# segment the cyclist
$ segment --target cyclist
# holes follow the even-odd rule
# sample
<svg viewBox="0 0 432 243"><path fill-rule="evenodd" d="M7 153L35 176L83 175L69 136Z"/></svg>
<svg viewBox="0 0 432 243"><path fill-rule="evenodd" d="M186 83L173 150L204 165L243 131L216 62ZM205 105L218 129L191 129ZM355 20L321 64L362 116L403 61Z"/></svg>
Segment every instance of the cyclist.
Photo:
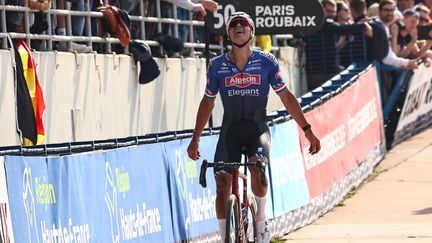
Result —
<svg viewBox="0 0 432 243"><path fill-rule="evenodd" d="M320 151L320 141L313 133L311 127L306 120L297 99L287 88L281 78L277 60L272 54L256 51L251 48L250 42L254 36L255 28L254 22L248 14L243 12L236 12L229 17L226 23L227 34L232 44L232 51L214 58L210 61L207 75L208 79L205 94L200 103L196 120L195 130L187 151L190 158L196 160L200 158L199 147L199 140L203 130L211 115L216 95L220 93L224 109L223 121L215 155L214 161L239 162L241 158L242 148L246 152L250 162L260 160L266 163L269 157L270 141L269 129L265 121L269 87L271 86L279 96L284 106L304 132L311 145L309 151L312 155ZM257 209L256 213L258 242L269 242L271 238L265 212L265 198L267 191L267 187L261 185L261 174L258 168L250 168L251 176L251 187L256 199ZM216 214L219 222L220 232L224 240L225 234L225 219L226 205L230 192L232 178L229 169L214 169L217 190L216 205Z"/></svg>

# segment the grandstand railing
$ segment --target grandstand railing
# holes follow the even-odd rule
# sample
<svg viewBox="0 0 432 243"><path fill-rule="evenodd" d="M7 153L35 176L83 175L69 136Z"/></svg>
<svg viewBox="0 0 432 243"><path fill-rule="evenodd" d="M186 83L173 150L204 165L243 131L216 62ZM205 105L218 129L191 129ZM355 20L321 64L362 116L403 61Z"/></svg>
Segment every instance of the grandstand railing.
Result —
<svg viewBox="0 0 432 243"><path fill-rule="evenodd" d="M18 38L27 40L27 44L31 47L31 40L40 40L44 41L44 50L50 51L55 50L54 42L68 42L68 51L72 51L71 46L72 42L82 42L91 47L93 43L105 43L105 52L112 53L112 44L119 44L119 39L108 35L102 37L92 35L92 26L91 21L95 18L102 18L103 14L96 11L91 11L91 7L88 0L85 5L86 11L65 10L52 8L47 13L47 18L48 28L45 34L35 34L30 32L30 15L39 12L36 10L22 6L5 5L5 0L0 0L0 17L1 21L0 32L0 39L3 39L1 48L5 49L8 48L6 39L8 34L14 39ZM193 20L193 12L189 12L189 19L185 20L181 20L177 18L177 7L173 4L173 18L162 18L160 0L156 0L156 16L144 16L144 4L142 0L139 3L139 15L129 15L131 22L139 22L139 39L144 40L150 46L159 46L158 42L146 38L146 28L145 23L157 23L157 33L162 32L162 24L170 24L174 25L174 36L179 38L178 26L183 25L188 26L188 40L184 44L184 48L189 48L191 53L196 49L205 50L205 43L195 43L194 28L200 29L204 32L205 21ZM23 33L7 33L6 22L6 11L22 12L24 15L23 21L24 25L24 29ZM84 36L72 36L72 23L71 16L80 16L85 17L85 31ZM57 16L65 16L66 36L58 35L53 32L53 22ZM221 53L225 50L222 42L218 44L210 44L208 49ZM274 42L278 39L292 39L292 35L280 35L273 38ZM276 51L280 48L273 46L272 50ZM125 52L128 52L127 47Z"/></svg>
<svg viewBox="0 0 432 243"><path fill-rule="evenodd" d="M99 12L90 10L89 1L86 2L86 11L81 11L54 9L50 9L47 14L47 18L48 28L45 34L35 34L31 33L29 24L30 20L30 15L39 11L22 6L5 5L5 0L0 0L0 15L2 22L0 37L4 40L2 44L3 49L7 49L7 43L6 39L8 34L13 38L19 38L26 39L31 48L31 40L42 40L46 41L46 50L50 51L54 49L53 42L69 42L69 51L71 42L85 42L90 46L94 43L103 43L107 44L107 52L111 52L111 44L119 43L118 38L108 36L106 37L92 36L91 18L102 18L103 14ZM144 17L144 10L143 1L139 1L139 6L140 16L129 15L131 22L139 22L140 28L140 39L144 40L151 46L159 46L158 42L150 40L146 40L145 31L145 23L157 23L158 32L162 32L162 24L175 24L175 31L174 36L178 38L178 25L189 25L189 42L185 42L184 46L187 48L196 48L205 49L205 43L193 43L194 36L193 27L204 27L204 21L192 20L192 13L189 14L189 20L181 20L174 18L161 18L161 13L159 0L157 0L157 16L153 17ZM6 28L6 11L24 12L24 33L7 33ZM71 16L81 16L86 17L85 22L85 36L72 36L72 23ZM57 35L53 33L52 28L53 19L59 15L66 16L65 20L66 24L66 36ZM210 45L210 50L222 50L222 45ZM176 8L174 5L174 17L176 17Z"/></svg>

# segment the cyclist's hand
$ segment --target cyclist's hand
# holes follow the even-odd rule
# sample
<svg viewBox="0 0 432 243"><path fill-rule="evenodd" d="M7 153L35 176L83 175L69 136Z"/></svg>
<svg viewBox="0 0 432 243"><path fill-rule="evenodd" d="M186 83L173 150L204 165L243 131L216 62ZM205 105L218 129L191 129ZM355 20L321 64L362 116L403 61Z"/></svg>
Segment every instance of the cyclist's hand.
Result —
<svg viewBox="0 0 432 243"><path fill-rule="evenodd" d="M198 160L200 156L199 147L199 142L193 139L192 139L187 149L188 155L191 159L196 160Z"/></svg>
<svg viewBox="0 0 432 243"><path fill-rule="evenodd" d="M319 140L314 134L311 129L310 129L305 132L305 135L307 139L308 139L311 145L310 144L309 152L312 156L313 155L319 152L321 148L320 142Z"/></svg>

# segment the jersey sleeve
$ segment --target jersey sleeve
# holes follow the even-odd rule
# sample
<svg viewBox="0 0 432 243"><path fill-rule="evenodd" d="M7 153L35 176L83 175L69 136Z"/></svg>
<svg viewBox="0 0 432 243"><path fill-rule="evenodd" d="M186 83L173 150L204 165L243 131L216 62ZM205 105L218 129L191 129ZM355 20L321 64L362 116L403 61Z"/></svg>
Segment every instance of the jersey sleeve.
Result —
<svg viewBox="0 0 432 243"><path fill-rule="evenodd" d="M213 61L210 61L209 64L207 76L207 82L205 91L205 95L209 98L213 99L216 98L218 91L218 81L216 68Z"/></svg>
<svg viewBox="0 0 432 243"><path fill-rule="evenodd" d="M281 77L279 66L277 59L272 54L268 53L268 57L271 62L269 72L269 82L271 86L276 93L278 93L286 89L288 89L287 88Z"/></svg>

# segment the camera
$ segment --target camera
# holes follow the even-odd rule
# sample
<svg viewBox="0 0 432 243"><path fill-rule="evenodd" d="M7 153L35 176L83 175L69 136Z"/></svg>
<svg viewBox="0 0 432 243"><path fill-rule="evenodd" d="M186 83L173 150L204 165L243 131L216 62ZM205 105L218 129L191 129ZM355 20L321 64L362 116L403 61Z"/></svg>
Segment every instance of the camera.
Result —
<svg viewBox="0 0 432 243"><path fill-rule="evenodd" d="M405 30L405 26L404 23L400 22L402 21L397 21L396 24L398 26L399 30Z"/></svg>

